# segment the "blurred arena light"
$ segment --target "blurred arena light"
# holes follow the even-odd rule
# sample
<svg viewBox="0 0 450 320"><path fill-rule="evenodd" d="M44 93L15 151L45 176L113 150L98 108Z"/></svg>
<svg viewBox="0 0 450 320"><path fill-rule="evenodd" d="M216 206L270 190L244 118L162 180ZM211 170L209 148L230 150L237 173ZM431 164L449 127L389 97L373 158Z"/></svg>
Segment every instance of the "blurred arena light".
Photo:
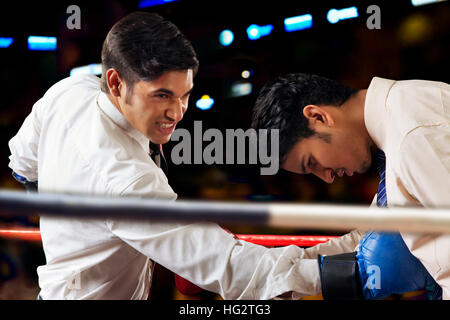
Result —
<svg viewBox="0 0 450 320"><path fill-rule="evenodd" d="M78 67L71 69L70 73L70 77L71 76L79 74L86 74L101 75L102 71L102 67L101 63L95 63L87 65Z"/></svg>
<svg viewBox="0 0 450 320"><path fill-rule="evenodd" d="M271 33L274 28L273 25L257 26L259 25L253 24L246 29L249 40L256 40L262 37L267 36Z"/></svg>
<svg viewBox="0 0 450 320"><path fill-rule="evenodd" d="M253 90L253 86L252 83L248 82L239 81L234 83L233 83L231 87L231 92L230 96L234 98L235 97L239 97L251 94Z"/></svg>
<svg viewBox="0 0 450 320"><path fill-rule="evenodd" d="M434 3L446 1L447 0L411 0L412 5L415 6L420 6Z"/></svg>
<svg viewBox="0 0 450 320"><path fill-rule="evenodd" d="M0 48L8 48L14 41L15 40L11 37L0 37Z"/></svg>
<svg viewBox="0 0 450 320"><path fill-rule="evenodd" d="M196 103L196 107L202 110L206 110L210 109L213 105L215 100L208 95L203 95Z"/></svg>
<svg viewBox="0 0 450 320"><path fill-rule="evenodd" d="M230 30L227 29L222 31L219 36L219 41L222 46L227 46L231 45L234 40L234 33Z"/></svg>
<svg viewBox="0 0 450 320"><path fill-rule="evenodd" d="M140 9L149 7L156 6L164 4L171 2L177 1L179 0L141 0L140 2L139 0L138 8L140 8Z"/></svg>
<svg viewBox="0 0 450 320"><path fill-rule="evenodd" d="M358 11L356 7L348 7L350 8L336 9L331 9L329 10L327 15L327 19L330 23L334 24L342 20L359 17L358 12Z"/></svg>
<svg viewBox="0 0 450 320"><path fill-rule="evenodd" d="M245 79L247 79L252 75L252 71L247 70L243 70L241 74L241 77Z"/></svg>
<svg viewBox="0 0 450 320"><path fill-rule="evenodd" d="M305 14L303 15L287 18L284 20L285 30L287 32L291 32L311 28L313 24L313 18L311 14Z"/></svg>
<svg viewBox="0 0 450 320"><path fill-rule="evenodd" d="M399 39L402 44L408 46L420 45L422 43L426 42L431 36L433 32L433 20L426 15L420 13L416 13L407 17L402 21L397 33Z"/></svg>
<svg viewBox="0 0 450 320"><path fill-rule="evenodd" d="M55 51L57 46L57 38L55 37L39 36L29 36L28 39L28 48L29 50L48 51Z"/></svg>

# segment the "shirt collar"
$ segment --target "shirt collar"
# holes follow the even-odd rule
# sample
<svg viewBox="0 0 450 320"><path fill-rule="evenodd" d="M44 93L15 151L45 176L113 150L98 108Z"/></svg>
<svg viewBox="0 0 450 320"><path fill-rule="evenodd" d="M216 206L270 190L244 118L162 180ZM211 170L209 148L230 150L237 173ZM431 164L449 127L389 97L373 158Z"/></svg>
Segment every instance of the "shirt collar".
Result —
<svg viewBox="0 0 450 320"><path fill-rule="evenodd" d="M131 125L128 121L109 99L104 92L100 92L100 93L97 99L97 103L100 109L118 126L123 130L131 137L136 140L147 153L149 153L149 139L139 131Z"/></svg>
<svg viewBox="0 0 450 320"><path fill-rule="evenodd" d="M364 120L368 133L378 148L383 150L386 142L386 130L388 118L387 106L386 104L390 89L394 85L396 81L377 77L374 77L371 82L367 91L366 95L364 111Z"/></svg>

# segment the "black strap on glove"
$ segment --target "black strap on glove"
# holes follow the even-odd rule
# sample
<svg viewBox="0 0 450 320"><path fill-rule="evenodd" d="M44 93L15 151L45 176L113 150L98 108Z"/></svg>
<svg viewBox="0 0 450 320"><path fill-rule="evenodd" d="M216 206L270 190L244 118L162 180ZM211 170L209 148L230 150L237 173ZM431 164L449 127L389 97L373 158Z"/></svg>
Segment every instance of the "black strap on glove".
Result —
<svg viewBox="0 0 450 320"><path fill-rule="evenodd" d="M348 253L328 256L318 256L318 260L320 272L322 294L325 300L358 300L363 298L359 276L358 267L356 259L356 252Z"/></svg>

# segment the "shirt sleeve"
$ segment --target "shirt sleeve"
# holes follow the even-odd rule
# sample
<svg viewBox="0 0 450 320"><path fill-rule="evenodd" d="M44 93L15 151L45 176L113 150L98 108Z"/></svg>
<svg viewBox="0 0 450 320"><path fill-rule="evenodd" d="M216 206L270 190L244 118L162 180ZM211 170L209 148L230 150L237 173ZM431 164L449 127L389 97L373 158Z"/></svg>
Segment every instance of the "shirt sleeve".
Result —
<svg viewBox="0 0 450 320"><path fill-rule="evenodd" d="M9 166L13 171L26 178L30 181L38 181L38 154L40 131L41 125L39 117L39 109L44 105L44 98L40 98L34 105L30 114L26 118L18 132L9 142L9 147L11 152Z"/></svg>
<svg viewBox="0 0 450 320"><path fill-rule="evenodd" d="M154 261L202 288L219 294L225 299L272 299L286 292L294 292L300 295L309 295L320 294L320 279L316 259L303 259L304 249L294 246L275 248L267 248L237 239L231 234L214 223L197 223L193 224L144 222L136 223L132 221L116 220L108 220L107 225L113 233L138 251L144 254Z"/></svg>
<svg viewBox="0 0 450 320"><path fill-rule="evenodd" d="M332 255L351 252L355 251L360 241L364 235L364 233L358 230L354 230L338 238L331 239L327 242L305 249L305 257L313 259L319 255Z"/></svg>

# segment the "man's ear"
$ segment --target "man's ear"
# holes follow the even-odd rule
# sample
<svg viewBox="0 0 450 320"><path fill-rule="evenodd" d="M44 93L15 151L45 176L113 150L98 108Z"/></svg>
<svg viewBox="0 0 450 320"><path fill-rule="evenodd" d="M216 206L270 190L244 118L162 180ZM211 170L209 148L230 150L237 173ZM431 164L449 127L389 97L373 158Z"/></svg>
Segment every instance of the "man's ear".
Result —
<svg viewBox="0 0 450 320"><path fill-rule="evenodd" d="M303 113L304 117L308 120L310 127L313 128L318 125L334 126L334 120L331 114L324 107L320 107L316 105L308 105L303 108Z"/></svg>
<svg viewBox="0 0 450 320"><path fill-rule="evenodd" d="M115 97L120 97L121 95L121 90L122 82L119 74L116 69L112 68L111 68L106 71L106 78L107 84L111 94Z"/></svg>

